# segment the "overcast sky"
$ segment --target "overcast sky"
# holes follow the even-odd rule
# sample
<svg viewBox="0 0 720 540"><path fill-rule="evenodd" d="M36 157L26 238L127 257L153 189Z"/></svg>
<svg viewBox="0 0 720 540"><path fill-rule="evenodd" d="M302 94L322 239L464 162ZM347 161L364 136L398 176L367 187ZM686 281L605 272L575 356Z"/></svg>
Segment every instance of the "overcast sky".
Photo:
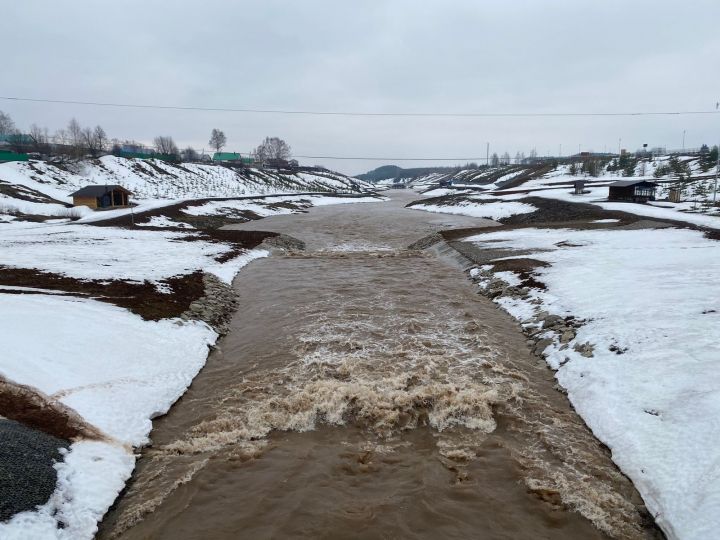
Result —
<svg viewBox="0 0 720 540"><path fill-rule="evenodd" d="M551 0L547 1L411 0L193 1L126 0L112 3L87 0L25 0L5 3L0 21L0 42L3 52L0 86L1 96L206 107L375 112L484 113L605 112L713 110L720 96L720 1L698 0L688 3L642 0ZM593 150L617 150L620 137L624 148L635 149L644 144L680 148L685 129L687 148L720 140L720 115L656 117L554 118L453 118L298 116L267 114L105 108L85 106L0 101L0 109L11 115L20 129L36 123L53 131L75 116L82 124L102 124L110 137L150 142L155 135L172 134L179 146L206 147L211 128L221 128L229 138L227 150L248 152L266 136L280 136L289 142L295 155L484 158L488 141L493 153L537 150L539 154ZM385 162L300 159L301 163L325 165L355 175ZM397 161L402 166L433 164Z"/></svg>

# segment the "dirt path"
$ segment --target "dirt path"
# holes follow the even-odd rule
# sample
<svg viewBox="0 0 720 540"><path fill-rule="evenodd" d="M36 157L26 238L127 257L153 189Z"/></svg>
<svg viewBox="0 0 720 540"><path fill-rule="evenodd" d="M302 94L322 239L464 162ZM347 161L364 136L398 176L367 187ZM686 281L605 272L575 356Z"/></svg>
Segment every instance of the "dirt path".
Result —
<svg viewBox="0 0 720 540"><path fill-rule="evenodd" d="M469 538L650 538L657 534L646 525L642 504L632 485L618 471L555 386L551 372L529 352L525 339L511 319L475 291L460 269L435 251L406 250L415 241L442 228L493 226L493 222L403 209L414 195L396 191L391 202L322 207L300 216L281 216L242 225L238 228L276 231L304 240L308 249L254 262L235 280L241 306L229 325L231 329L181 402L155 424L152 448L146 449L126 493L103 523L100 538Z"/></svg>

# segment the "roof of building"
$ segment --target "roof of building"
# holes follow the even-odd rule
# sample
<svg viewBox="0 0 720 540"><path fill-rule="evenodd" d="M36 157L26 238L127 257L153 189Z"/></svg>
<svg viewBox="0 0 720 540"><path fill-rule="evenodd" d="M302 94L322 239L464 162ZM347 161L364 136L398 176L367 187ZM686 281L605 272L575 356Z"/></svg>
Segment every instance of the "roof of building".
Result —
<svg viewBox="0 0 720 540"><path fill-rule="evenodd" d="M646 180L623 180L621 181L616 181L610 184L610 187L629 187L638 184L645 183L650 184L654 186L658 185L654 182Z"/></svg>
<svg viewBox="0 0 720 540"><path fill-rule="evenodd" d="M104 195L109 192L116 190L125 192L131 195L131 192L125 188L119 185L89 185L91 186L86 186L75 192L70 195L72 196L76 196L99 197Z"/></svg>

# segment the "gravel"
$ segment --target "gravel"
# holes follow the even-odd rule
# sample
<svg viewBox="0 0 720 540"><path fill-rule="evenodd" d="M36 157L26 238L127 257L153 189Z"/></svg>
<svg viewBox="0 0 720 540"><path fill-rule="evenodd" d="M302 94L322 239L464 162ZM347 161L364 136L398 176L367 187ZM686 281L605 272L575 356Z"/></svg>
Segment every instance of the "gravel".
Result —
<svg viewBox="0 0 720 540"><path fill-rule="evenodd" d="M55 462L63 460L59 448L69 448L69 441L63 440L25 426L15 421L0 419L0 522L8 520L17 513L33 509L37 506L46 503L56 488L57 474L53 466Z"/></svg>

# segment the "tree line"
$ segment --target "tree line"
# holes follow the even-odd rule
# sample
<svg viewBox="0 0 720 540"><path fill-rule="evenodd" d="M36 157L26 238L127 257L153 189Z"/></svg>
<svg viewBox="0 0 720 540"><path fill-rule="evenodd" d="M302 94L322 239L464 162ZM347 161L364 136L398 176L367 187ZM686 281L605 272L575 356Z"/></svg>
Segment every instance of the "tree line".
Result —
<svg viewBox="0 0 720 540"><path fill-rule="evenodd" d="M26 133L19 130L9 115L0 110L0 141L14 152L23 153L35 153L45 156L54 156L81 159L87 157L95 158L108 154L120 155L129 154L135 157L145 154L149 157L159 155L166 159L181 161L206 161L211 159L190 146L180 150L171 135L159 135L153 139L152 148L133 140L110 139L101 125L83 127L75 118L71 119L66 127L58 129L51 135L47 128L32 124ZM292 156L291 147L287 142L277 137L266 137L250 154L255 162L288 161ZM227 137L222 130L214 128L211 132L208 145L219 154L227 144Z"/></svg>

